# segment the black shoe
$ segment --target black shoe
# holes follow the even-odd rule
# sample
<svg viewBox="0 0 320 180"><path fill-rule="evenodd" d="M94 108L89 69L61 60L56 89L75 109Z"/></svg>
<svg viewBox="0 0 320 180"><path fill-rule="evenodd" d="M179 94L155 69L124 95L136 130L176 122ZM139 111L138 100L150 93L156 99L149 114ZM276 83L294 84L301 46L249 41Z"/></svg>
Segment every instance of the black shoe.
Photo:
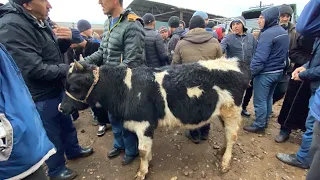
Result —
<svg viewBox="0 0 320 180"><path fill-rule="evenodd" d="M295 154L287 154L279 153L276 155L277 159L278 159L284 163L289 165L297 167L303 169L307 169L310 167L307 165L303 164L300 162L298 160Z"/></svg>
<svg viewBox="0 0 320 180"><path fill-rule="evenodd" d="M58 176L50 177L50 180L70 180L74 179L77 175L77 173L76 173L70 169L67 168L61 172Z"/></svg>
<svg viewBox="0 0 320 180"><path fill-rule="evenodd" d="M262 134L265 132L265 128L260 128L252 126L246 126L242 129L244 130L251 133Z"/></svg>
<svg viewBox="0 0 320 180"><path fill-rule="evenodd" d="M209 135L210 134L201 134L200 139L203 140L207 140Z"/></svg>
<svg viewBox="0 0 320 180"><path fill-rule="evenodd" d="M248 117L252 116L251 115L246 109L243 109L241 113L241 115Z"/></svg>
<svg viewBox="0 0 320 180"><path fill-rule="evenodd" d="M97 131L97 136L101 137L102 136L106 133L107 127L107 125L99 125L98 132Z"/></svg>
<svg viewBox="0 0 320 180"><path fill-rule="evenodd" d="M290 135L289 133L282 133L284 134L280 134L275 137L275 141L278 143L283 143L289 139Z"/></svg>
<svg viewBox="0 0 320 180"><path fill-rule="evenodd" d="M200 143L200 137L196 138L191 136L190 131L191 130L186 130L185 132L185 136L193 142L193 143L198 144Z"/></svg>
<svg viewBox="0 0 320 180"><path fill-rule="evenodd" d="M121 163L123 166L128 165L134 161L138 156L139 155L133 156L129 156L125 155L122 160Z"/></svg>
<svg viewBox="0 0 320 180"><path fill-rule="evenodd" d="M113 148L108 154L108 158L114 158L120 155L120 154L122 150L121 149Z"/></svg>
<svg viewBox="0 0 320 180"><path fill-rule="evenodd" d="M70 160L74 160L75 159L87 157L91 155L92 153L93 155L93 148L81 148L80 153L79 155L74 157L68 158Z"/></svg>

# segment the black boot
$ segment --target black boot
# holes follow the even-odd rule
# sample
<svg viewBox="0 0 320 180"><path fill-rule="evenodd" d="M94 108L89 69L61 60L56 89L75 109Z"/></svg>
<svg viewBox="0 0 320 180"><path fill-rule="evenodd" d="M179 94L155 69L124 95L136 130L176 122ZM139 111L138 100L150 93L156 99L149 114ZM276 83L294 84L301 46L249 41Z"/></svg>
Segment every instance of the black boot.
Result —
<svg viewBox="0 0 320 180"><path fill-rule="evenodd" d="M186 130L185 132L185 136L193 142L193 143L198 144L200 143L200 137L193 137L190 132L190 130Z"/></svg>
<svg viewBox="0 0 320 180"><path fill-rule="evenodd" d="M58 176L50 177L50 180L70 180L74 179L77 175L77 173L76 173L70 169L67 168L61 172Z"/></svg>
<svg viewBox="0 0 320 180"><path fill-rule="evenodd" d="M289 139L290 135L289 133L281 133L275 137L275 141L278 143L283 143Z"/></svg>
<svg viewBox="0 0 320 180"><path fill-rule="evenodd" d="M121 149L113 148L108 154L108 158L114 158L120 155L120 154L122 150Z"/></svg>

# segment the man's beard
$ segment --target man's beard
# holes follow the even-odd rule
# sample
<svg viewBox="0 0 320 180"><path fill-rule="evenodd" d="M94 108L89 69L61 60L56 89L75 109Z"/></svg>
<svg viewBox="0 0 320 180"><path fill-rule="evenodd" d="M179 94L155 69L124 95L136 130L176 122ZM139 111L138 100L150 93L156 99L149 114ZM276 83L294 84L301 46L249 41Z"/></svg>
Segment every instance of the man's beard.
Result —
<svg viewBox="0 0 320 180"><path fill-rule="evenodd" d="M280 26L287 26L285 27L289 26L289 22L283 22L281 23L280 21Z"/></svg>
<svg viewBox="0 0 320 180"><path fill-rule="evenodd" d="M288 30L289 26L289 23L280 23L280 26L284 28L286 30Z"/></svg>

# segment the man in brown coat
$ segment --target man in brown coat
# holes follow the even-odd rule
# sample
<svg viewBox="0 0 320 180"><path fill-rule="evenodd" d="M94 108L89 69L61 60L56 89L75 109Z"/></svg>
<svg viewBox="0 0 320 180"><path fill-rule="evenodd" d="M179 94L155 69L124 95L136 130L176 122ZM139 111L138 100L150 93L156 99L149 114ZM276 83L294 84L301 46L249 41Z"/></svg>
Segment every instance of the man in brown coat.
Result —
<svg viewBox="0 0 320 180"><path fill-rule="evenodd" d="M172 64L179 64L196 62L200 60L213 60L222 57L222 50L219 43L217 39L213 38L212 34L211 34L205 30L205 22L201 16L195 16L191 19L189 30L187 34L179 41L175 49L173 57Z"/></svg>
<svg viewBox="0 0 320 180"><path fill-rule="evenodd" d="M213 60L222 57L222 50L218 41L218 40L213 37L211 33L207 32L204 28L205 28L205 23L204 19L200 16L195 16L191 19L189 28L190 29L183 39L179 41L176 47L174 52L172 64L178 64L191 63L196 62L200 60ZM207 140L210 128L210 124L206 124L200 128L193 130L187 130L184 135L193 142L197 144L202 140Z"/></svg>

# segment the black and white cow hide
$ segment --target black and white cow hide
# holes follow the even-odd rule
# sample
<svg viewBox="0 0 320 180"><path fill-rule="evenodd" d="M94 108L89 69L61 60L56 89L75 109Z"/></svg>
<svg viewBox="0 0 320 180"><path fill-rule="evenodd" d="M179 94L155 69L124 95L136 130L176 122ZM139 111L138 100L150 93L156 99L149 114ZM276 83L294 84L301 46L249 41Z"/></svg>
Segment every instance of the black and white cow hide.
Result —
<svg viewBox="0 0 320 180"><path fill-rule="evenodd" d="M237 133L241 120L240 114L243 95L248 86L251 77L249 69L249 65L244 62L233 59L220 58L216 60L202 61L195 63L171 66L157 69L144 67L132 69L124 67L117 67L101 66L99 69L99 80L87 100L87 105L74 99L84 99L89 89L93 82L94 77L92 72L95 67L84 64L77 63L71 68L67 78L67 84L66 89L73 97L66 96L63 101L60 107L62 112L69 114L76 110L81 110L90 106L98 105L110 112L115 118L124 120L124 127L137 134L139 141L139 150L141 158L140 168L136 176L137 179L144 179L148 171L149 162L152 158L152 147L154 130L160 126L173 127L184 127L190 129L194 129L209 123L219 116L225 126L226 148L223 158L221 167L223 172L228 171L232 153L232 149L234 144L237 139Z"/></svg>

